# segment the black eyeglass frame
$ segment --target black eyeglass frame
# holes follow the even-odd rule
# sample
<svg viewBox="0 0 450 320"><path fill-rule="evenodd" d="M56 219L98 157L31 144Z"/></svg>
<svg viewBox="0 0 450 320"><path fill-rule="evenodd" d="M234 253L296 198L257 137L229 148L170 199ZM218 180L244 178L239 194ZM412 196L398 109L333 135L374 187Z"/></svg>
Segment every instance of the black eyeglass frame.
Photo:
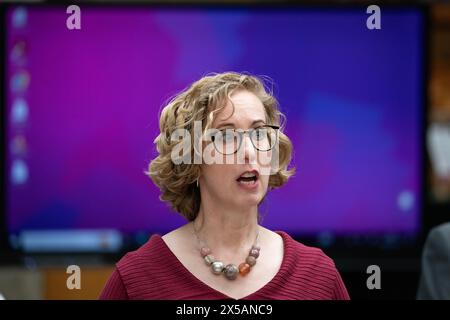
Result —
<svg viewBox="0 0 450 320"><path fill-rule="evenodd" d="M279 138L279 131L280 127L275 125L263 125L258 127L249 129L248 130L234 129L229 129L231 128L218 130L219 132L230 130L234 130L234 132L239 134L239 143L235 151L231 153L224 153L218 149L215 143L215 135L211 136L211 141L213 142L215 150L220 153L224 155L231 155L237 153L239 149L240 150L242 143L245 134L248 134L251 142L254 148L259 151L264 152L266 152L272 150ZM256 130L260 129L262 128L271 128L275 130L276 135L275 139L275 143L268 149L261 149L256 146L254 140L253 142L252 133Z"/></svg>

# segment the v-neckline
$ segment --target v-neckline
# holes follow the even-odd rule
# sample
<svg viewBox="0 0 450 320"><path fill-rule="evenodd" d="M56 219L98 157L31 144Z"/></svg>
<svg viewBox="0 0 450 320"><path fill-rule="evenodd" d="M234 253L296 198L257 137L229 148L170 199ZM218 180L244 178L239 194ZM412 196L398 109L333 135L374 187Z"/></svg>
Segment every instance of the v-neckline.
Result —
<svg viewBox="0 0 450 320"><path fill-rule="evenodd" d="M257 290L243 297L237 299L230 296L212 287L201 280L192 273L178 258L166 243L161 235L154 235L163 245L165 249L169 252L169 256L179 265L184 272L187 277L196 282L203 287L209 291L213 293L222 297L221 299L232 300L251 300L253 296L260 294L266 290L271 284L278 283L282 280L288 268L287 264L290 253L290 246L287 245L289 235L283 231L274 231L281 236L283 243L283 256L281 265L279 269L273 278Z"/></svg>

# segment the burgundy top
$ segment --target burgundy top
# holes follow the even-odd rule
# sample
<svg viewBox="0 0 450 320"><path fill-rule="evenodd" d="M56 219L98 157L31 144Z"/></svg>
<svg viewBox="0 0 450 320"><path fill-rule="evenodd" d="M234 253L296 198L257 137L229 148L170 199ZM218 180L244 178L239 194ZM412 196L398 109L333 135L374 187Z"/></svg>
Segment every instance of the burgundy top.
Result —
<svg viewBox="0 0 450 320"><path fill-rule="evenodd" d="M137 250L126 254L116 265L116 269L109 279L101 294L99 299L141 299L164 300L198 300L221 299L234 299L214 289L194 276L178 259L169 248L160 235L154 234L148 242ZM284 254L280 269L271 281L255 292L241 299L246 300L292 300L315 299L349 299L349 295L332 259L325 255L321 249L306 246L298 242L283 231L276 231L282 237L284 244Z"/></svg>

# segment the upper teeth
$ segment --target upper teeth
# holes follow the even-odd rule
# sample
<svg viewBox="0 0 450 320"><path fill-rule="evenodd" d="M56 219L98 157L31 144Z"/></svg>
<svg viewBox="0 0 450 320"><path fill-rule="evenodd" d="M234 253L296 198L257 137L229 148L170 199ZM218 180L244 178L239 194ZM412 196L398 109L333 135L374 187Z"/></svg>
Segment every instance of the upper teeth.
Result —
<svg viewBox="0 0 450 320"><path fill-rule="evenodd" d="M247 173L242 174L241 177L254 177L255 175L255 173L245 172Z"/></svg>

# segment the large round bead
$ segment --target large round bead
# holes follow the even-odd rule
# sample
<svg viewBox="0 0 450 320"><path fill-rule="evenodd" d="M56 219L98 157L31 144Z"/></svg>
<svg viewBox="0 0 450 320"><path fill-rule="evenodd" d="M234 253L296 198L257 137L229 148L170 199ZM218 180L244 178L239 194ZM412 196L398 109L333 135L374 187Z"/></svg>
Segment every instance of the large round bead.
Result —
<svg viewBox="0 0 450 320"><path fill-rule="evenodd" d="M246 263L250 265L252 268L256 263L256 258L253 256L247 256L246 261Z"/></svg>
<svg viewBox="0 0 450 320"><path fill-rule="evenodd" d="M207 265L211 265L215 260L214 256L212 255L208 255L204 257L205 262Z"/></svg>
<svg viewBox="0 0 450 320"><path fill-rule="evenodd" d="M202 247L200 251L203 258L204 257L208 255L211 254L211 251L209 247L203 246L205 247Z"/></svg>
<svg viewBox="0 0 450 320"><path fill-rule="evenodd" d="M213 273L217 275L217 274L221 274L223 270L224 266L224 264L220 261L217 261L213 262L211 266L212 270Z"/></svg>
<svg viewBox="0 0 450 320"><path fill-rule="evenodd" d="M227 279L231 280L235 280L237 277L238 273L238 269L236 265L232 264L229 264L225 267L224 272L224 273Z"/></svg>
<svg viewBox="0 0 450 320"><path fill-rule="evenodd" d="M250 269L250 265L246 263L241 263L239 266L239 273L243 276L247 275L249 273Z"/></svg>
<svg viewBox="0 0 450 320"><path fill-rule="evenodd" d="M249 255L254 257L257 258L259 257L259 250L257 249L253 249L253 247L250 251Z"/></svg>

